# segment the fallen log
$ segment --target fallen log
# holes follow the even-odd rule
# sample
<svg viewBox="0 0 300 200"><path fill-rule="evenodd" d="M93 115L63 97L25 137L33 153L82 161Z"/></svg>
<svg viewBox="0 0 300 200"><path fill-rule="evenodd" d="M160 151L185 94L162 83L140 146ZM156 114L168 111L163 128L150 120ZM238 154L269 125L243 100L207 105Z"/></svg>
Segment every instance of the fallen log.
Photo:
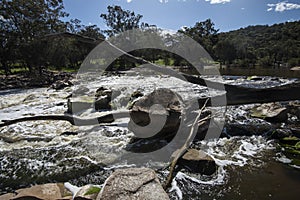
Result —
<svg viewBox="0 0 300 200"><path fill-rule="evenodd" d="M122 118L129 117L129 112L127 111L121 111L119 112L114 112L98 117L84 119L86 118L81 118L71 115L43 115L26 117L10 120L2 120L0 124L0 128L3 127L14 124L22 122L31 121L50 120L57 121L66 121L73 125L78 126L84 126L95 125L105 123L111 123L116 119Z"/></svg>

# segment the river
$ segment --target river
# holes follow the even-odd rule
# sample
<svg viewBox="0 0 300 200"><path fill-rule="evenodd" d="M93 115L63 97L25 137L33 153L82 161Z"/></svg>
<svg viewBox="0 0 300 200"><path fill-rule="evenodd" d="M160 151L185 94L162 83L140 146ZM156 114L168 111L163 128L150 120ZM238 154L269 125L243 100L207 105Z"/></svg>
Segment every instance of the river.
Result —
<svg viewBox="0 0 300 200"><path fill-rule="evenodd" d="M51 182L69 182L75 185L80 186L91 183L101 185L115 168L129 167L137 165L120 158L127 150L127 146L134 134L127 129L128 119L117 120L112 124L78 127L62 121L36 121L24 122L8 126L0 129L0 193L4 193L35 184L39 184ZM278 143L260 135L246 136L242 135L228 138L213 138L209 140L199 141L193 144L194 148L202 149L215 159L218 169L216 173L210 176L195 174L183 170L177 174L168 193L171 199L298 199L300 184L300 171L299 166L292 165L290 159L286 157ZM113 109L118 110L126 110L126 102L132 93L138 90L146 94L158 88L168 88L177 93L184 99L191 99L201 96L205 96L209 92L206 88L175 79L166 75L150 74L141 76L135 71L120 75L104 75L88 82L75 79L75 87L58 90L46 88L5 90L0 91L0 120L13 119L26 116L60 114L64 114L67 109L67 97L80 87L88 88L88 94L94 94L97 88L104 87L120 91L120 95L112 101ZM248 80L243 77L223 77L223 82L244 85L248 87L266 87L290 83L294 79L286 79L265 77L261 80L255 81ZM253 105L228 107L225 114L227 118L245 115L246 110ZM99 116L107 111L97 112L92 108L77 114L82 117L93 116ZM150 159L148 163L138 163L144 167L163 166L167 163L152 163ZM158 174L161 180L167 175L167 171L160 170ZM219 92L212 90L209 95ZM217 77L209 77L214 80Z"/></svg>

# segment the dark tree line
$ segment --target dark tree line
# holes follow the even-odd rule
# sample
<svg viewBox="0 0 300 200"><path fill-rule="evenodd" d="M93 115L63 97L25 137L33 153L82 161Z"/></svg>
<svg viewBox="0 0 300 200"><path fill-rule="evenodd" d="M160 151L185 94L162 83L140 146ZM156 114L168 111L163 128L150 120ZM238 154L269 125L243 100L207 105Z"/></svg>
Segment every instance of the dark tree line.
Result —
<svg viewBox="0 0 300 200"><path fill-rule="evenodd" d="M76 69L92 49L107 36L113 36L127 30L136 29L156 33L156 41L161 45L170 45L176 48L180 48L180 34L186 34L194 39L203 46L215 61L228 66L248 67L259 66L265 67L286 66L292 67L300 64L300 45L299 41L300 21L277 24L270 26L252 26L225 33L219 33L214 24L210 19L197 23L193 26L178 30L178 34L162 34L162 30L153 25L141 21L143 16L132 11L122 9L120 6L108 6L107 13L99 14L109 29L101 31L96 25L85 26L77 18L69 21L63 19L69 15L64 10L63 0L2 0L0 6L0 68L10 75L12 69L16 66L25 68L32 74L42 73L44 69L54 68L59 70L66 67ZM130 53L136 56L154 62L162 61L165 65L186 66L191 65L179 56L156 49L141 49ZM109 66L108 70L122 70L133 67L138 64L127 56L123 55Z"/></svg>
<svg viewBox="0 0 300 200"><path fill-rule="evenodd" d="M226 64L227 66L246 67L252 67L256 66L265 67L291 67L300 65L300 37L299 33L300 29L300 21L282 23L271 25L273 26L263 25L251 26L233 31L223 33L219 33L214 27L214 24L208 19L207 21L197 23L192 27L183 29L178 31L188 35L197 41L207 50L214 60L218 61L222 64Z"/></svg>
<svg viewBox="0 0 300 200"><path fill-rule="evenodd" d="M74 38L70 37L48 37L54 34L67 32L97 39L104 37L98 27L94 26L82 26L80 20L72 20L68 22L62 20L69 15L64 10L63 0L1 0L0 9L0 64L5 73L9 74L14 66L22 67L29 70L30 74L34 74L37 72L42 73L42 70L50 66L58 69L69 66L73 67L77 67L91 49L92 46L84 45Z"/></svg>
<svg viewBox="0 0 300 200"><path fill-rule="evenodd" d="M227 43L227 49L232 49L233 52L222 58L226 53L225 49L221 50L221 54L216 53L216 57L222 61L233 66L249 67L250 66L273 67L292 67L300 65L300 37L299 33L300 29L300 21L295 21L272 25L273 26L263 25L251 26L237 30L225 33L221 33L218 35L220 43L224 42Z"/></svg>

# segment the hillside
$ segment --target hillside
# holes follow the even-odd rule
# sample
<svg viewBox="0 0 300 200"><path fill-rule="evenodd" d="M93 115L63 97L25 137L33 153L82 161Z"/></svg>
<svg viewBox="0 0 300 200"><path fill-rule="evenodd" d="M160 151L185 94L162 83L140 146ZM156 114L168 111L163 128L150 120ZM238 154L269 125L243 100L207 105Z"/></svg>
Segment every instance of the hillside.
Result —
<svg viewBox="0 0 300 200"><path fill-rule="evenodd" d="M215 57L228 64L232 63L237 66L256 65L264 67L273 66L273 67L282 66L291 67L300 65L300 21L296 21L294 22L289 22L271 25L272 26L264 25L248 26L248 27L228 32L218 34L219 40L215 47ZM229 55L226 51L230 50L231 51Z"/></svg>

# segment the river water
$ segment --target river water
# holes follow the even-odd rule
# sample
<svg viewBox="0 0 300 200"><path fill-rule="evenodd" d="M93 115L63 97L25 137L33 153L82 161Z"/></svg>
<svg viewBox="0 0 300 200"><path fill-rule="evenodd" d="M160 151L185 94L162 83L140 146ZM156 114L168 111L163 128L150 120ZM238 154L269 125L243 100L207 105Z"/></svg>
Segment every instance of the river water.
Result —
<svg viewBox="0 0 300 200"><path fill-rule="evenodd" d="M78 127L62 121L36 121L24 122L8 126L0 129L0 193L5 193L23 187L27 187L33 184L39 184L51 182L69 182L75 185L80 186L91 183L101 185L113 170L117 168L136 166L120 158L128 150L127 146L134 134L127 129L128 118L117 120L112 124ZM291 165L291 161L283 154L282 149L276 142L259 135L253 136L245 136L241 135L229 138L213 138L209 140L199 141L193 144L194 148L202 149L214 158L218 167L217 172L210 176L194 174L183 170L177 173L168 192L170 199L298 199L300 184L300 171L299 166ZM76 85L72 88L67 88L58 91L48 88L24 89L0 91L0 119L4 120L36 115L63 114L67 109L67 97L80 87L89 88L87 94L94 94L97 88L102 86L121 92L119 96L113 100L113 107L117 110L126 110L126 102L132 93L137 90L146 94L158 88L168 88L177 93L185 100L207 95L207 89L203 87L184 82L165 75L155 75L141 76L136 72L129 72L124 75L117 75L101 76L89 82L75 80ZM224 77L222 81L233 84L240 84L249 87L266 87L289 83L295 80L265 77L260 81L250 81L240 77ZM247 106L227 107L226 118L236 117L235 115L244 115ZM99 116L106 112L96 112L91 108L84 112L76 113L82 117ZM167 163L154 163L150 162L139 164L146 167L157 166L163 166ZM159 170L158 174L162 181L168 171ZM219 92L211 90L210 95Z"/></svg>

